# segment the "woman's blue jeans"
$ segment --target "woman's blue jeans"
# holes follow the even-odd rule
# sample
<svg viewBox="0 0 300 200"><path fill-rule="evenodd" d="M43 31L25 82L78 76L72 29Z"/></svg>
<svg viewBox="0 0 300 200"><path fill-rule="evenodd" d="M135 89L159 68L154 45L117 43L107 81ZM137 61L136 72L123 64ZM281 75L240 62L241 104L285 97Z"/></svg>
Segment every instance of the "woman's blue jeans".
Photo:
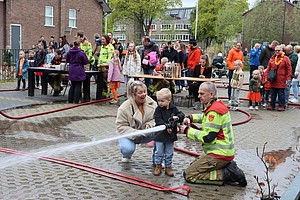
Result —
<svg viewBox="0 0 300 200"><path fill-rule="evenodd" d="M278 96L278 100L279 106L284 107L285 105L285 88L271 88L271 98L270 107L271 105L274 109L275 108L276 100Z"/></svg>
<svg viewBox="0 0 300 200"><path fill-rule="evenodd" d="M119 140L119 147L121 152L124 158L132 159L131 158L136 149L136 144L134 140L126 138L122 138L120 139ZM144 137L143 137L139 143L142 144L144 144L153 141L156 136L155 133L152 133L148 135Z"/></svg>
<svg viewBox="0 0 300 200"><path fill-rule="evenodd" d="M294 97L294 98L298 100L299 89L298 84L299 86L299 81L292 81L292 86Z"/></svg>

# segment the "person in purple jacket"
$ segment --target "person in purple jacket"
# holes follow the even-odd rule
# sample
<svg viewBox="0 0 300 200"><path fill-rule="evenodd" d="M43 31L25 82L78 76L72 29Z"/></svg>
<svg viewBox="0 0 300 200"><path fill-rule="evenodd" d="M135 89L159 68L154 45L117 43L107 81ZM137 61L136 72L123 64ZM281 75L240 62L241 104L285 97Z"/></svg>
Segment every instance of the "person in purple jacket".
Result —
<svg viewBox="0 0 300 200"><path fill-rule="evenodd" d="M79 103L80 98L81 96L81 92L82 84L86 77L84 65L88 64L88 59L85 53L79 48L80 44L80 41L74 41L74 48L70 49L66 56L66 63L69 63L70 66L69 71L69 79L71 82L71 86L69 91L68 100L69 103Z"/></svg>

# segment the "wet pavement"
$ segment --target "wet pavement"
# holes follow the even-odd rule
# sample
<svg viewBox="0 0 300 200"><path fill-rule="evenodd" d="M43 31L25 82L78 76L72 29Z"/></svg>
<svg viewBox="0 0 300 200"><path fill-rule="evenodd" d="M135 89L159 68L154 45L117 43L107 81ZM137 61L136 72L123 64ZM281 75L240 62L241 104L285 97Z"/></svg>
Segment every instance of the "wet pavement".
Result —
<svg viewBox="0 0 300 200"><path fill-rule="evenodd" d="M169 177L164 174L157 177L152 175L152 147L138 145L130 163L126 164L120 162L121 155L118 149L118 142L98 143L99 140L110 137L117 136L115 125L115 121L118 105L110 105L104 102L87 105L45 115L30 117L20 120L9 119L3 116L0 117L0 148L7 148L29 152L44 156L51 156L87 164L120 173L140 178L170 187L185 185L191 188L189 198L178 194L157 191L129 184L74 168L23 156L0 153L0 199L93 199L217 199L259 199L257 193L258 186L253 176L258 176L261 182L264 177L264 166L256 154L257 146L260 154L265 142L268 142L265 151L265 159L270 166L270 176L273 184L277 185L275 190L279 196L283 195L299 172L300 166L300 140L299 107L290 107L284 112L262 110L250 112L253 118L250 122L234 127L236 155L235 159L239 167L244 171L249 184L244 188L230 185L220 186L196 185L186 183L181 175L183 171L195 157L175 151L173 161L175 177ZM0 92L1 105L0 109L9 116L25 116L35 113L46 112L67 107L71 105L66 103L67 95L56 98L52 96L42 96L36 91L36 97L28 97L25 91ZM175 146L202 154L200 145L180 134ZM235 111L231 111L232 122L237 122L248 118L245 114ZM175 103L184 101L185 91L175 96ZM179 107L184 113L188 114L200 112L186 107ZM218 88L219 96L225 96L227 90ZM0 84L0 88L12 88L13 84ZM247 102L241 102L241 109L249 111L247 107ZM247 92L242 92L240 97L245 97ZM119 93L123 92L125 88L120 88ZM119 100L124 101L124 96Z"/></svg>

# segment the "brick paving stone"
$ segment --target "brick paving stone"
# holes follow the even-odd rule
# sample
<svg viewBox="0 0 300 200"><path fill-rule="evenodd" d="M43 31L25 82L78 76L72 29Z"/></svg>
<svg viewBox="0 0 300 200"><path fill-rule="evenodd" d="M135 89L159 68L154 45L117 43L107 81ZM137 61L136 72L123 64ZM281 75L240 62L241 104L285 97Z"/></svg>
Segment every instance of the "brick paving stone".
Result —
<svg viewBox="0 0 300 200"><path fill-rule="evenodd" d="M132 158L132 162L128 164L120 163L121 155L118 148L118 141L99 144L97 140L118 135L115 126L115 119L118 106L105 103L98 103L63 111L20 120L12 120L0 116L0 147L4 147L32 152L47 156L52 156L84 163L105 169L137 177L167 186L174 187L181 185L187 185L191 187L191 192L189 198L176 194L160 192L128 184L115 180L69 167L48 162L19 156L0 153L0 199L113 199L259 199L255 195L257 187L253 176L256 175L260 177L264 177L264 167L256 155L255 148L261 148L264 143L268 142L266 152L283 152L282 158L279 159L270 175L273 179L273 183L278 183L277 191L279 195L283 193L300 169L299 154L295 147L299 144L300 133L298 115L299 117L299 108L290 107L284 112L262 110L256 111L251 111L252 118L250 122L234 127L236 155L235 160L244 171L248 180L248 186L245 188L229 186L213 186L189 184L184 181L182 175L183 170L193 161L194 157L178 152L174 153L173 165L175 177L167 177L164 173L157 177L152 175L152 163L151 159L152 149L143 145L137 145L137 149ZM20 116L62 108L71 105L62 102L5 110L8 115ZM187 139L184 135L179 135L179 139L175 146L202 154L201 145ZM245 115L235 111L230 111L233 122L245 119ZM185 114L200 113L191 108L182 107L181 109ZM221 88L217 90L220 96L226 95L226 90ZM247 102L242 101L241 108L248 111ZM242 92L244 97L247 92ZM125 98L120 98L122 102ZM7 167L3 167L5 163Z"/></svg>

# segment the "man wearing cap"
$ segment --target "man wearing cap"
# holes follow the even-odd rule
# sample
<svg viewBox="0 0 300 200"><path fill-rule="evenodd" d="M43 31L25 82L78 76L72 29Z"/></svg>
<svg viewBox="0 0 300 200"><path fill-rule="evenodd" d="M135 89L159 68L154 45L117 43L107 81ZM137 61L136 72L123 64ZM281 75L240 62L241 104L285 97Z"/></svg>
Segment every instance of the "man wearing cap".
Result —
<svg viewBox="0 0 300 200"><path fill-rule="evenodd" d="M198 63L199 65L201 54L202 56L202 50L198 47L197 46L197 41L194 39L190 39L189 44L190 47L189 50L187 62L187 66L188 70L187 75L189 77L193 77L194 71L195 68ZM190 94L186 97L190 98L193 98L192 94ZM192 82L190 81L189 81L188 82L189 87Z"/></svg>

